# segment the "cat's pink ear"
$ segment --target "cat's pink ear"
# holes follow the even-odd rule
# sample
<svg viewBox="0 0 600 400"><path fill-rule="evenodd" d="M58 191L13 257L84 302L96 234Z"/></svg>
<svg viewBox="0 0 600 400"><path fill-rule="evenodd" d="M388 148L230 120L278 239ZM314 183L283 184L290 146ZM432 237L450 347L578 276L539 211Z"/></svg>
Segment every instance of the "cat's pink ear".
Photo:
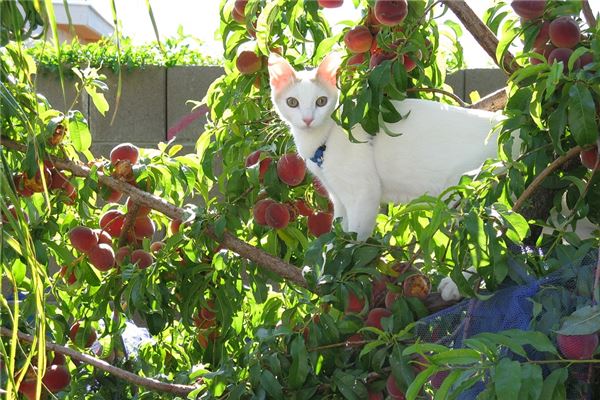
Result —
<svg viewBox="0 0 600 400"><path fill-rule="evenodd" d="M332 86L336 86L337 76L337 72L341 64L342 59L339 53L331 53L325 57L317 69L316 75L319 80Z"/></svg>
<svg viewBox="0 0 600 400"><path fill-rule="evenodd" d="M295 80L296 76L295 71L289 63L282 57L277 54L271 53L268 60L268 68L270 79L270 84L273 91L278 92L282 90Z"/></svg>

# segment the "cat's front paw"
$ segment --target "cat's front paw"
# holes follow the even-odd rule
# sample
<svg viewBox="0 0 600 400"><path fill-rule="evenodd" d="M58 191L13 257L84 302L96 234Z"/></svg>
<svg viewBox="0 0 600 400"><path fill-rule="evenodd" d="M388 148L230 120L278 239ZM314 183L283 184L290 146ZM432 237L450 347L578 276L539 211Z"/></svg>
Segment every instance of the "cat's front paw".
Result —
<svg viewBox="0 0 600 400"><path fill-rule="evenodd" d="M462 297L459 290L457 286L451 278L447 277L442 279L438 287L438 291L444 301L453 301L461 299Z"/></svg>

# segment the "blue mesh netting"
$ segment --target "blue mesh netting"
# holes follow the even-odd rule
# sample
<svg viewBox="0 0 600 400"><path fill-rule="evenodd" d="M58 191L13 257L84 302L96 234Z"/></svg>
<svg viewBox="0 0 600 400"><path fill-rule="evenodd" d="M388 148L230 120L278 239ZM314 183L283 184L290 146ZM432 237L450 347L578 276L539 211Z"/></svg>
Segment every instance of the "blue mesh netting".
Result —
<svg viewBox="0 0 600 400"><path fill-rule="evenodd" d="M456 305L433 314L419 321L415 332L421 341L441 344L453 348L462 348L464 340L480 333L494 333L511 329L529 330L534 325L539 330L553 337L552 331L558 328L556 324L557 317L570 315L578 307L591 303L591 297L593 281L592 277L597 263L597 251L595 250L581 258L540 279L527 275L522 267L514 260L509 261L509 267L522 284L517 285L512 281L496 292L488 300L466 299ZM484 382L480 382L458 397L462 400L473 400L485 388ZM597 398L591 393L583 395L579 394L567 398L590 399ZM534 302L541 306L542 312L533 317ZM538 354L530 350L528 355L530 359L538 358ZM544 373L550 373L547 368Z"/></svg>

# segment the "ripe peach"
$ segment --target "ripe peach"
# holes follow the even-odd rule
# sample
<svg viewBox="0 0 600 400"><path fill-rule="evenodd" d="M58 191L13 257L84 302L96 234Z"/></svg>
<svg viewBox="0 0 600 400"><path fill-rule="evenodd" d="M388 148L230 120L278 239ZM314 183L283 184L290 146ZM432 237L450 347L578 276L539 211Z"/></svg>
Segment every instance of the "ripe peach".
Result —
<svg viewBox="0 0 600 400"><path fill-rule="evenodd" d="M271 157L267 157L260 161L259 166L259 181L263 181L265 175L272 161Z"/></svg>
<svg viewBox="0 0 600 400"><path fill-rule="evenodd" d="M24 173L20 173L13 176L13 182L15 186L17 193L18 194L23 197L28 197L32 196L34 192L31 189L24 186Z"/></svg>
<svg viewBox="0 0 600 400"><path fill-rule="evenodd" d="M374 8L374 16L382 25L393 26L400 24L404 19L408 13L408 4L406 0L376 0Z"/></svg>
<svg viewBox="0 0 600 400"><path fill-rule="evenodd" d="M348 297L347 304L344 310L345 314L360 313L363 309L365 305L365 298L359 298L352 290L348 290Z"/></svg>
<svg viewBox="0 0 600 400"><path fill-rule="evenodd" d="M140 205L138 209L138 213L137 215L138 217L150 214L151 208L146 206ZM131 197L129 197L126 202L126 206L128 210L132 208L135 203L132 201Z"/></svg>
<svg viewBox="0 0 600 400"><path fill-rule="evenodd" d="M415 69L416 65L417 65L415 61L408 56L410 55L405 54L403 55L403 59L402 61L405 68L406 72L410 72Z"/></svg>
<svg viewBox="0 0 600 400"><path fill-rule="evenodd" d="M346 64L348 67L352 67L363 64L365 62L366 58L365 53L360 53L358 54L354 54L353 56L349 57Z"/></svg>
<svg viewBox="0 0 600 400"><path fill-rule="evenodd" d="M431 385L434 389L439 389L441 386L443 382L449 374L449 371L445 370L446 371L441 371L434 374L430 377L430 381Z"/></svg>
<svg viewBox="0 0 600 400"><path fill-rule="evenodd" d="M115 255L113 250L111 246L103 243L91 249L88 253L88 259L90 263L100 271L107 271L112 268L115 264Z"/></svg>
<svg viewBox="0 0 600 400"><path fill-rule="evenodd" d="M65 365L66 363L66 358L63 354L56 352L54 353L54 357L51 363L51 365Z"/></svg>
<svg viewBox="0 0 600 400"><path fill-rule="evenodd" d="M48 139L48 144L51 146L55 146L62 142L66 132L66 127L62 124L57 124L52 135Z"/></svg>
<svg viewBox="0 0 600 400"><path fill-rule="evenodd" d="M173 219L170 223L169 229L171 233L171 234L175 234L179 232L181 227L182 221L183 220L177 219Z"/></svg>
<svg viewBox="0 0 600 400"><path fill-rule="evenodd" d="M199 312L199 316L204 319L207 320L213 320L216 318L215 305L213 300L208 300L207 303L207 307L201 307Z"/></svg>
<svg viewBox="0 0 600 400"><path fill-rule="evenodd" d="M42 381L43 384L49 392L53 393L57 393L65 388L70 384L71 378L70 374L67 368L63 365L51 365L45 372Z"/></svg>
<svg viewBox="0 0 600 400"><path fill-rule="evenodd" d="M27 173L23 173L23 186L33 192L43 192L44 188L41 173L39 168L34 175L30 177ZM46 183L49 189L52 183L52 175L49 168L43 167L44 178Z"/></svg>
<svg viewBox="0 0 600 400"><path fill-rule="evenodd" d="M84 226L80 226L72 229L69 233L69 239L72 245L75 249L84 253L88 253L91 249L97 246L98 242L98 237L92 229Z"/></svg>
<svg viewBox="0 0 600 400"><path fill-rule="evenodd" d="M556 62L563 62L563 72L566 73L568 72L568 62L570 57L574 50L567 48L557 48L552 50L548 57L548 64L552 64ZM579 66L579 60L577 60L574 65L574 69L577 69Z"/></svg>
<svg viewBox="0 0 600 400"><path fill-rule="evenodd" d="M245 50L240 52L236 60L236 66L239 72L244 75L252 74L258 72L262 67L262 58L254 52L249 50Z"/></svg>
<svg viewBox="0 0 600 400"><path fill-rule="evenodd" d="M100 219L99 224L101 228L113 237L117 237L120 236L125 220L125 215L121 211L115 210L108 210Z"/></svg>
<svg viewBox="0 0 600 400"><path fill-rule="evenodd" d="M384 400L384 396L383 392L370 392L369 390L368 395L368 400Z"/></svg>
<svg viewBox="0 0 600 400"><path fill-rule="evenodd" d="M332 228L333 214L326 212L319 212L309 215L307 223L308 227L308 231L314 236L319 237L324 234L330 232Z"/></svg>
<svg viewBox="0 0 600 400"><path fill-rule="evenodd" d="M103 197L104 200L109 203L116 203L121 199L122 195L122 193L116 190L109 189Z"/></svg>
<svg viewBox="0 0 600 400"><path fill-rule="evenodd" d="M107 232L100 229L94 229L94 232L98 238L98 243L102 243L110 245L112 245L112 239L110 235Z"/></svg>
<svg viewBox="0 0 600 400"><path fill-rule="evenodd" d="M84 347L87 348L91 347L94 342L96 341L97 337L97 336L96 332L94 328L90 328L87 338L85 341ZM73 343L76 343L76 339L77 333L80 327L80 321L78 321L73 324L70 328L69 335L70 338Z"/></svg>
<svg viewBox="0 0 600 400"><path fill-rule="evenodd" d="M246 157L245 164L246 167L250 167L256 164L259 160L262 153L262 151L261 150L257 150L251 153Z"/></svg>
<svg viewBox="0 0 600 400"><path fill-rule="evenodd" d="M49 185L49 189L61 189L65 187L65 185L69 183L69 182L65 176L60 171L56 169L52 169L51 172L51 184Z"/></svg>
<svg viewBox="0 0 600 400"><path fill-rule="evenodd" d="M351 335L346 341L346 347L351 347L362 346L364 343L365 339L362 334L358 333Z"/></svg>
<svg viewBox="0 0 600 400"><path fill-rule="evenodd" d="M149 248L152 253L157 253L161 251L166 245L164 242L160 241L156 241L156 242L151 243Z"/></svg>
<svg viewBox="0 0 600 400"><path fill-rule="evenodd" d="M290 216L288 209L284 204L274 202L266 207L265 214L265 221L267 224L269 226L276 229L283 229L289 224Z"/></svg>
<svg viewBox="0 0 600 400"><path fill-rule="evenodd" d="M550 28L550 24L548 21L544 21L541 26L540 30L537 35L533 43L533 48L542 48L546 45L550 38L549 30Z"/></svg>
<svg viewBox="0 0 600 400"><path fill-rule="evenodd" d="M573 18L565 16L561 16L551 22L549 28L549 37L553 45L560 48L574 48L580 41L580 37L581 35L579 26Z"/></svg>
<svg viewBox="0 0 600 400"><path fill-rule="evenodd" d="M318 0L318 3L320 7L325 8L336 8L342 6L343 2L343 0Z"/></svg>
<svg viewBox="0 0 600 400"><path fill-rule="evenodd" d="M400 293L390 291L386 293L384 304L385 303L385 308L391 309L396 300L401 297Z"/></svg>
<svg viewBox="0 0 600 400"><path fill-rule="evenodd" d="M313 211L303 199L298 199L294 201L294 206L297 211L300 215L308 217L309 216L313 214Z"/></svg>
<svg viewBox="0 0 600 400"><path fill-rule="evenodd" d="M546 4L546 0L512 0L511 6L517 15L527 20L530 20L538 18L542 16L544 12L544 9Z"/></svg>
<svg viewBox="0 0 600 400"><path fill-rule="evenodd" d="M426 299L430 293L431 289L431 284L429 279L424 275L420 274L416 274L408 277L404 280L403 285L403 292L405 296L410 297L416 297L422 300Z"/></svg>
<svg viewBox="0 0 600 400"><path fill-rule="evenodd" d="M244 15L239 13L236 8L233 8L231 12L231 18L235 21L241 24L245 24L245 17Z"/></svg>
<svg viewBox="0 0 600 400"><path fill-rule="evenodd" d="M587 168L591 170L600 170L600 162L598 159L598 147L594 146L593 148L581 151L580 154L581 163Z"/></svg>
<svg viewBox="0 0 600 400"><path fill-rule="evenodd" d="M68 276L69 277L65 277L68 271L68 267L66 266L62 266L59 272L59 274L65 281L67 283L72 286L76 281L76 276L73 270L71 272Z"/></svg>
<svg viewBox="0 0 600 400"><path fill-rule="evenodd" d="M398 386L395 379L392 374L390 374L386 382L386 388L389 395L391 399L396 400L405 400L405 395L402 391Z"/></svg>
<svg viewBox="0 0 600 400"><path fill-rule="evenodd" d="M20 384L19 389L18 387L18 392L24 395L27 400L32 400L36 399L36 385L37 385L35 376L34 375L31 379L27 378L24 379ZM16 378L15 376L15 380L16 382ZM43 394L43 390L42 388L42 392Z"/></svg>
<svg viewBox="0 0 600 400"><path fill-rule="evenodd" d="M372 69L376 67L386 60L392 60L396 58L396 54L395 53L380 51L372 52L369 63L369 68Z"/></svg>
<svg viewBox="0 0 600 400"><path fill-rule="evenodd" d="M139 250L134 250L131 254L131 264L137 264L139 269L145 269L152 265L153 261L151 254L141 249L137 249Z"/></svg>
<svg viewBox="0 0 600 400"><path fill-rule="evenodd" d="M325 187L321 181L316 177L313 177L313 181L312 181L314 189L316 193L323 197L328 197L328 193Z"/></svg>
<svg viewBox="0 0 600 400"><path fill-rule="evenodd" d="M373 308L369 313L365 321L366 326L374 327L379 329L383 329L381 320L388 317L392 316L392 312L384 308Z"/></svg>
<svg viewBox="0 0 600 400"><path fill-rule="evenodd" d="M245 9L246 5L248 2L248 0L235 0L234 5L234 9L237 13L243 17L245 16Z"/></svg>
<svg viewBox="0 0 600 400"><path fill-rule="evenodd" d="M138 160L139 156L139 151L138 147L130 143L123 143L116 146L111 150L110 155L110 159L113 166L116 166L118 161L124 160L128 160L132 164L136 164Z"/></svg>
<svg viewBox="0 0 600 400"><path fill-rule="evenodd" d="M367 52L371 48L373 37L369 29L365 26L356 26L347 32L344 36L344 42L349 51L354 54Z"/></svg>
<svg viewBox="0 0 600 400"><path fill-rule="evenodd" d="M123 246L118 249L115 255L115 260L117 264L117 265L122 266L127 258L129 261L131 258L132 249L128 246Z"/></svg>
<svg viewBox="0 0 600 400"><path fill-rule="evenodd" d="M590 51L588 51L580 56L579 61L580 66L583 67L593 62L593 53Z"/></svg>
<svg viewBox="0 0 600 400"><path fill-rule="evenodd" d="M585 335L567 335L557 334L557 342L560 352L568 359L575 359L580 360L587 359L591 359L597 347L599 342L597 333Z"/></svg>
<svg viewBox="0 0 600 400"><path fill-rule="evenodd" d="M154 223L149 216L145 215L137 217L134 223L133 229L134 233L136 239L141 239L147 237L152 237L155 231L155 227Z"/></svg>
<svg viewBox="0 0 600 400"><path fill-rule="evenodd" d="M256 223L263 226L267 225L266 218L266 210L270 205L275 203L275 201L267 198L268 199L263 199L258 201L255 205L253 209L253 216Z"/></svg>
<svg viewBox="0 0 600 400"><path fill-rule="evenodd" d="M296 186L303 182L306 172L306 167L303 159L295 153L287 153L280 158L277 163L277 173L281 181L291 186Z"/></svg>

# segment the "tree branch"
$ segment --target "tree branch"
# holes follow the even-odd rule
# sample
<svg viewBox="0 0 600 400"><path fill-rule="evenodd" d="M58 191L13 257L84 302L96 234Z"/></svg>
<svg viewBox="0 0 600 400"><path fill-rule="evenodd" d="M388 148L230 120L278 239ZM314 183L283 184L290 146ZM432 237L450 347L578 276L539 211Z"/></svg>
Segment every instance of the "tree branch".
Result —
<svg viewBox="0 0 600 400"><path fill-rule="evenodd" d="M597 23L596 19L592 10L589 4L588 0L582 0L582 10L587 23L588 24L590 28L595 28Z"/></svg>
<svg viewBox="0 0 600 400"><path fill-rule="evenodd" d="M576 156L580 153L582 149L580 146L575 146L577 147L572 148L564 155L556 159L541 172L524 191L521 195L516 201L513 206L513 211L518 212L523 206L525 202L534 192L541 184L544 180L547 177L551 174L562 165L569 160Z"/></svg>
<svg viewBox="0 0 600 400"><path fill-rule="evenodd" d="M464 0L442 0L442 3L446 5L453 12L486 52L494 61L498 65L502 68L509 74L515 71L517 65L512 54L506 52L500 64L496 58L496 52L499 42L493 33L481 20L467 4Z"/></svg>
<svg viewBox="0 0 600 400"><path fill-rule="evenodd" d="M264 270L275 274L303 288L308 288L308 284L299 268L239 239L229 232L225 231L220 237L215 233L212 227L207 227L205 231L207 235L220 243L222 247L232 251L245 258L255 263ZM139 189L124 181L118 180L98 172L98 181L104 185L130 196L133 202L156 210L171 218L184 220L186 218L184 209L176 206L159 197ZM52 156L48 156L57 168L70 171L73 175L81 177L88 177L90 173L90 168ZM437 293L432 293L424 303L433 311L441 309L453 304L453 302L444 302ZM26 146L2 136L2 146L22 152L26 152Z"/></svg>
<svg viewBox="0 0 600 400"><path fill-rule="evenodd" d="M46 348L52 351L66 355L74 359L85 363L116 376L135 385L142 386L152 390L185 396L198 387L193 386L168 383L159 381L155 379L151 378L142 377L131 372L119 368L99 359L79 352L70 348L62 346L52 342L46 341ZM34 343L34 337L17 330L17 336L21 342ZM0 327L0 336L12 336L12 330L5 327Z"/></svg>
<svg viewBox="0 0 600 400"><path fill-rule="evenodd" d="M493 92L482 98L477 102L470 105L468 108L475 109L479 109L491 111L497 111L503 109L506 104L507 100L507 87L505 87Z"/></svg>

